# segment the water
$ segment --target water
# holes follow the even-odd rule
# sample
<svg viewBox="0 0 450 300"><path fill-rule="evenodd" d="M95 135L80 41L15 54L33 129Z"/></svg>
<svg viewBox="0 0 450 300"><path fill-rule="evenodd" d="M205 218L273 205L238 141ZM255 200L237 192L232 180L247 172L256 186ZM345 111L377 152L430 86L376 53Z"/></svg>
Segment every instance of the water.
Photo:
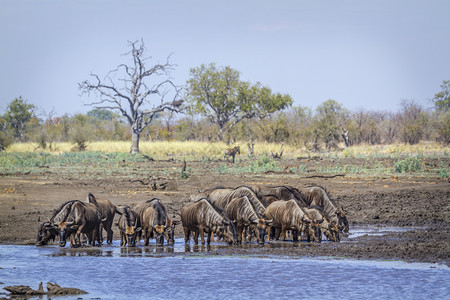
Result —
<svg viewBox="0 0 450 300"><path fill-rule="evenodd" d="M213 256L209 250L216 250L228 246L219 243L210 246L185 246L183 239L177 239L174 246L157 247L153 245L146 247L141 246L133 248L119 247L117 240L112 245L99 248L84 248L78 249L60 248L56 245L43 247L8 245L0 245L0 288L10 285L28 285L37 290L39 282L55 282L64 287L73 287L88 291L87 295L64 297L60 299L94 298L113 299L293 299L307 298L312 299L334 299L339 298L368 299L448 299L450 292L450 270L447 266L438 264L410 263L395 261L370 261L328 258L259 257L251 256ZM257 245L246 245L245 247L260 247ZM293 242L285 245L294 246ZM358 235L357 230L352 233Z"/></svg>

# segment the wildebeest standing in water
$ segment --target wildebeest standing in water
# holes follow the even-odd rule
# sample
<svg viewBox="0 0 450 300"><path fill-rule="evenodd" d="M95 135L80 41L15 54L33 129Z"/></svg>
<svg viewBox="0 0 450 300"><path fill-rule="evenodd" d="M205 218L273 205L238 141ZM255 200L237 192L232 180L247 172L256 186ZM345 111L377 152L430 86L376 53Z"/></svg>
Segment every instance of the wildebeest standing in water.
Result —
<svg viewBox="0 0 450 300"><path fill-rule="evenodd" d="M207 234L207 244L209 245L211 241L211 236L213 233L219 235L219 237L223 237L229 244L233 244L236 239L237 241L237 232L235 224L227 220L218 213L207 199L203 198L194 202L187 203L181 210L181 219L185 235L185 242L187 245L190 241L190 235L192 231L194 234L194 243L198 245L198 238L200 234L202 244L205 244L204 235L205 231ZM229 227L231 233L227 231Z"/></svg>
<svg viewBox="0 0 450 300"><path fill-rule="evenodd" d="M313 223L317 223L320 230L330 241L336 242L340 242L339 234L339 230L336 224L332 225L324 214L322 208L318 206L313 206L311 207L302 207L302 209L313 221ZM307 238L306 238L309 242L311 239L309 236L308 232L306 232Z"/></svg>
<svg viewBox="0 0 450 300"><path fill-rule="evenodd" d="M264 244L267 226L271 226L272 220L266 220L264 217L260 218L257 214L247 196L242 196L244 197L235 198L230 201L226 206L224 211L228 219L236 222L237 230L238 234L237 235L238 243L241 244L242 243L243 235L250 226L253 225L257 234L257 239L259 244Z"/></svg>
<svg viewBox="0 0 450 300"><path fill-rule="evenodd" d="M105 221L102 222L102 227L107 233L107 238L106 240L108 244L112 244L113 234L112 227L114 219L115 213L121 214L121 213L114 204L110 201L106 199L98 199L90 192L87 197L87 201L90 203L96 204L101 213L103 217L106 217ZM100 229L100 239L103 240L102 229Z"/></svg>
<svg viewBox="0 0 450 300"><path fill-rule="evenodd" d="M121 240L121 246L125 246L127 245L133 247L136 245L136 239L138 232L142 229L138 214L128 206L123 207L123 212L120 217L117 224L119 228Z"/></svg>
<svg viewBox="0 0 450 300"><path fill-rule="evenodd" d="M39 225L38 232L36 241L36 245L39 246L47 245L50 241L54 241L59 234L59 224L65 220L70 212L71 207L74 201L79 201L77 200L69 200L71 201L64 202L58 209L54 210L53 216L47 221L41 223L38 219Z"/></svg>
<svg viewBox="0 0 450 300"><path fill-rule="evenodd" d="M73 201L66 219L59 224L60 238L60 246L65 247L67 237L70 237L71 242L71 246L76 247L81 245L80 238L81 232L87 236L90 245L95 245L96 240L100 246L99 229L100 223L107 219L106 217L102 218L102 216L96 205L79 201Z"/></svg>
<svg viewBox="0 0 450 300"><path fill-rule="evenodd" d="M142 232L144 235L144 244L148 246L149 239L154 237L156 233L157 244L162 245L164 241L164 238L166 238L168 244L173 245L175 241L174 237L175 227L181 222L178 220L171 220L168 216L167 211L161 200L157 198L152 199L137 203L134 209L138 214L140 218L142 226L142 230L139 234L139 239Z"/></svg>
<svg viewBox="0 0 450 300"><path fill-rule="evenodd" d="M240 146L235 146L235 147L225 150L224 155L224 159L228 160L229 157L232 157L232 161L233 163L235 162L235 158L236 154L240 154Z"/></svg>
<svg viewBox="0 0 450 300"><path fill-rule="evenodd" d="M320 236L321 234L317 223L310 219L308 215L303 211L296 201L294 199L287 201L282 200L274 202L266 208L266 217L273 217L273 222L271 228L269 228L269 239L278 239L280 232L283 240L286 240L286 234L287 230L293 230L294 241L298 241L298 236L303 232L307 232L312 237L313 241L320 242L321 240Z"/></svg>
<svg viewBox="0 0 450 300"><path fill-rule="evenodd" d="M147 207L143 211L141 220L143 229L144 237L144 245L147 246L149 245L149 238L155 237L157 246L161 246L164 244L164 240L165 234L167 230L171 230L173 228L168 227L168 217L167 212L165 207L159 199L152 199Z"/></svg>
<svg viewBox="0 0 450 300"><path fill-rule="evenodd" d="M320 187L315 186L313 187L309 187L298 189L303 196L308 206L318 206L323 208L323 212L328 218L332 224L337 224L340 231L345 232L349 232L349 227L347 218L342 208L340 210L331 199L325 189Z"/></svg>
<svg viewBox="0 0 450 300"><path fill-rule="evenodd" d="M66 220L71 210L73 203L80 200L71 200L65 202L61 204L59 208L54 210L53 216L47 221L42 223L38 219L39 225L38 232L36 241L36 245L39 246L47 245L50 241L54 241L60 233L59 226L60 223Z"/></svg>

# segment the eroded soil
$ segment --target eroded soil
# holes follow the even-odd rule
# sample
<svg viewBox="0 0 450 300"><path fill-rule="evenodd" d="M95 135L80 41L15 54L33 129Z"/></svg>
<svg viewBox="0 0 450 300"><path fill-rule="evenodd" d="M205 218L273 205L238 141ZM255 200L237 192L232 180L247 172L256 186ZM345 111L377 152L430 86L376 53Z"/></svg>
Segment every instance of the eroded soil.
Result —
<svg viewBox="0 0 450 300"><path fill-rule="evenodd" d="M172 159L167 161L155 161L138 164L135 168L145 168L158 174L166 174L139 178L119 174L106 176L102 174L88 178L75 174L57 172L53 170L37 175L20 174L0 177L0 244L34 244L38 226L38 219L45 220L52 216L53 210L65 201L74 199L85 200L88 193L93 193L96 197L110 199L116 206L129 205L155 197L160 198L166 206L171 216L177 219L182 206L188 201L189 195L203 189L219 185L230 187L242 185L290 185L294 186L319 185L325 187L331 194L338 205L342 205L347 215L351 226L369 225L415 227L414 230L378 236L362 236L346 242L345 237L341 243L326 242L319 244L299 243L299 247L274 247L268 246L252 248L252 254L271 255L320 256L334 256L373 259L398 259L408 261L441 262L449 265L450 245L450 185L448 180L433 176L352 175L336 176L332 174L318 174L308 160L290 160L282 161L285 171L275 172L268 172L264 174L237 173L219 174L216 170L220 163L199 161L189 162L190 174L186 180L180 176L180 162ZM234 247L220 252L224 254L244 254L249 252L245 247ZM292 169L300 164L310 173L297 173ZM177 237L182 237L182 227L178 225L176 233ZM119 238L117 227L113 227L115 240ZM324 161L323 165L334 165L335 161ZM352 162L358 164L367 164L366 160Z"/></svg>

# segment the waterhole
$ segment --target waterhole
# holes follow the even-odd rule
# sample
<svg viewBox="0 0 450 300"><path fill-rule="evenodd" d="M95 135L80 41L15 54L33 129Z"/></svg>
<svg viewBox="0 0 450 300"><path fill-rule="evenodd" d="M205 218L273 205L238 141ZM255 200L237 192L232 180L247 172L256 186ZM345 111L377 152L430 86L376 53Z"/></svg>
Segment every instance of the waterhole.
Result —
<svg viewBox="0 0 450 300"><path fill-rule="evenodd" d="M71 249L54 245L43 247L12 245L0 245L0 288L10 285L27 285L37 290L39 282L55 282L62 286L78 288L87 291L88 295L60 298L65 299L214 299L334 299L339 298L368 299L447 299L450 292L450 271L447 266L438 264L408 263L397 261L374 261L330 258L326 257L313 258L272 256L258 257L250 255L242 256L226 256L214 255L211 251L230 246L220 243L215 243L210 246L194 245L185 245L183 239L177 239L174 246L157 247L153 245L146 247L140 246L131 248L120 247L117 240L111 246ZM368 228L351 231L347 240L360 235L378 233ZM276 242L263 247L295 247L300 245L293 243ZM250 248L261 246L254 244L240 246ZM1 290L0 296L7 296L6 291Z"/></svg>

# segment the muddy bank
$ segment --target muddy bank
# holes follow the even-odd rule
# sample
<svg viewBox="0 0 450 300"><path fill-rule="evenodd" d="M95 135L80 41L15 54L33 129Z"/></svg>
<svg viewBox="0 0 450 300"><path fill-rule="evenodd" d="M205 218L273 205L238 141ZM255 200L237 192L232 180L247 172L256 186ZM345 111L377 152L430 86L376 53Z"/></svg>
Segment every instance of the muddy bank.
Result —
<svg viewBox="0 0 450 300"><path fill-rule="evenodd" d="M34 244L38 226L38 219L45 220L52 215L52 211L65 201L75 199L84 200L89 192L93 193L96 197L109 199L116 205L131 205L155 197L160 198L173 218L177 218L182 206L188 201L189 195L200 189L220 185L234 187L241 185L277 185L281 184L297 186L318 185L325 187L337 203L344 208L351 226L371 225L417 227L412 231L385 234L381 236L361 236L349 242L334 243L326 242L319 244L299 243L298 247L252 247L251 251L243 247L221 249L219 254L240 254L314 256L333 256L372 259L398 259L407 261L440 262L449 265L450 243L450 185L448 181L430 177L366 177L346 176L331 178L305 178L289 172L278 174L220 174L213 172L203 164L199 162L197 167L191 163L191 168L202 170L201 175L195 174L186 179L180 179L179 174L150 180L147 178L129 179L113 176L91 180L60 177L56 174L32 175L23 175L14 177L0 176L0 244ZM182 226L176 228L176 237L183 237ZM119 239L117 227L113 227L115 239ZM164 167L170 169L170 163L164 162ZM173 168L178 166L175 162Z"/></svg>

